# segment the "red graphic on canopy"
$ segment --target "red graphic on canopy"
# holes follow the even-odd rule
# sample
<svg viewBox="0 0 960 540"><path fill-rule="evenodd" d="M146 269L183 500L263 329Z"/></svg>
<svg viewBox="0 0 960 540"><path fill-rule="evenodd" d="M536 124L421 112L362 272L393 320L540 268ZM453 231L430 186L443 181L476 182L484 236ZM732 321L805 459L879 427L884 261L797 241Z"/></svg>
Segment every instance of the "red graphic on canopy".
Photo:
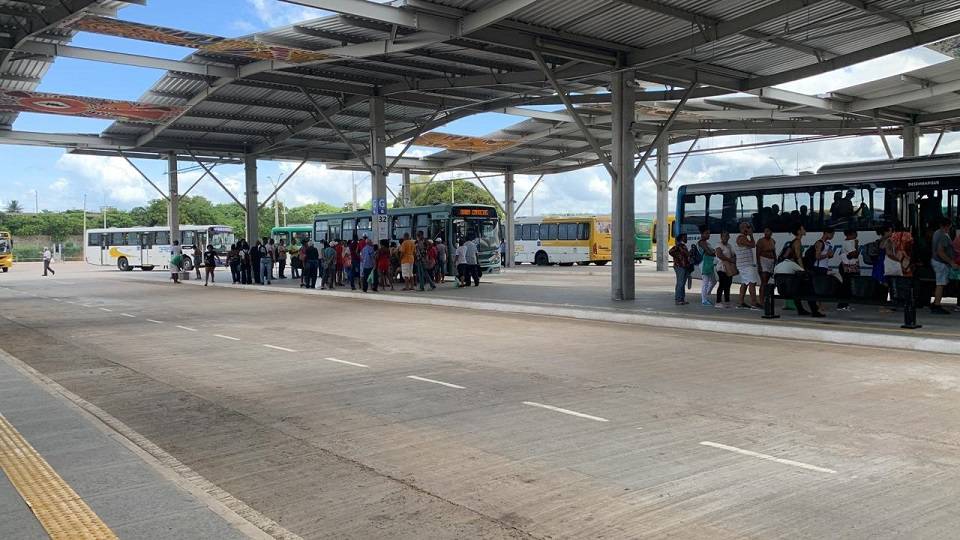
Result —
<svg viewBox="0 0 960 540"><path fill-rule="evenodd" d="M184 111L181 107L164 106L142 103L77 96L71 96L37 92L0 90L0 112L29 112L138 122L159 123L174 119Z"/></svg>

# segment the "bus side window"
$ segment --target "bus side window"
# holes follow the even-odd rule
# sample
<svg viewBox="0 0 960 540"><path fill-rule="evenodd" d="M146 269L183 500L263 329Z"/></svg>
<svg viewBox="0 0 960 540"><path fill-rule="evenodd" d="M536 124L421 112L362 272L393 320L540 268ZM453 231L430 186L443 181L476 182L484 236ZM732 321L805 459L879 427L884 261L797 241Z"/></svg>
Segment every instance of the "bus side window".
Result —
<svg viewBox="0 0 960 540"><path fill-rule="evenodd" d="M522 225L515 225L514 236L514 240L521 240L522 238Z"/></svg>
<svg viewBox="0 0 960 540"><path fill-rule="evenodd" d="M396 241L402 240L404 234L411 232L411 215L398 215L393 217L391 228L392 229L391 238Z"/></svg>
<svg viewBox="0 0 960 540"><path fill-rule="evenodd" d="M680 233L694 234L698 234L700 226L706 223L706 195L688 195L684 197L683 216L683 229Z"/></svg>
<svg viewBox="0 0 960 540"><path fill-rule="evenodd" d="M91 247L100 247L101 243L102 233L88 233L88 240L87 245Z"/></svg>
<svg viewBox="0 0 960 540"><path fill-rule="evenodd" d="M124 233L119 232L115 232L110 234L111 238L109 244L113 246L120 246L125 245Z"/></svg>
<svg viewBox="0 0 960 540"><path fill-rule="evenodd" d="M192 246L196 241L196 236L195 231L181 231L181 246Z"/></svg>
<svg viewBox="0 0 960 540"><path fill-rule="evenodd" d="M430 218L429 214L418 214L415 218L415 235L413 236L418 236L422 232L425 238L429 235L430 231Z"/></svg>
<svg viewBox="0 0 960 540"><path fill-rule="evenodd" d="M723 196L720 194L713 194L709 196L707 206L707 222L711 232L715 234L722 232L723 228Z"/></svg>
<svg viewBox="0 0 960 540"><path fill-rule="evenodd" d="M578 223L578 240L590 240L591 225L590 223ZM598 225L599 228L599 222Z"/></svg>
<svg viewBox="0 0 960 540"><path fill-rule="evenodd" d="M170 235L169 231L157 231L155 238L155 245L170 245Z"/></svg>

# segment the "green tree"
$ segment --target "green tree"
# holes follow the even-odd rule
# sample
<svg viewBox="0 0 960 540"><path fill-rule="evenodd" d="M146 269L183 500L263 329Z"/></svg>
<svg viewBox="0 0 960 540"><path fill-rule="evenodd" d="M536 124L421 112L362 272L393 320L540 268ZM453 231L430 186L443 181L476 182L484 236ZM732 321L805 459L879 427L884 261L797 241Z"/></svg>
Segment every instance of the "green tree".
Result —
<svg viewBox="0 0 960 540"><path fill-rule="evenodd" d="M6 213L15 214L19 214L23 212L23 208L17 200L11 200L8 204L6 208Z"/></svg>
<svg viewBox="0 0 960 540"><path fill-rule="evenodd" d="M436 182L425 185L413 185L411 191L411 198L413 206L425 206L439 204L448 204L452 201L456 203L497 205L495 200L485 189L465 180L455 180L451 182L444 181Z"/></svg>

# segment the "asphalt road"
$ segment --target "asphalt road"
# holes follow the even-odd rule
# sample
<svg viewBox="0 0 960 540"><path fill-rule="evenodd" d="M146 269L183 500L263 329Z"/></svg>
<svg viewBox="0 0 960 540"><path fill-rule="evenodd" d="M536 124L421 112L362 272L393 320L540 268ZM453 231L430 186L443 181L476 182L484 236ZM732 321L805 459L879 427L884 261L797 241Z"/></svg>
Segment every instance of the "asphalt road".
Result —
<svg viewBox="0 0 960 540"><path fill-rule="evenodd" d="M866 348L523 316L123 280L112 273L61 274L52 279L7 275L0 282L0 347L127 424L212 482L303 538L953 538L959 525L960 368L954 357Z"/></svg>

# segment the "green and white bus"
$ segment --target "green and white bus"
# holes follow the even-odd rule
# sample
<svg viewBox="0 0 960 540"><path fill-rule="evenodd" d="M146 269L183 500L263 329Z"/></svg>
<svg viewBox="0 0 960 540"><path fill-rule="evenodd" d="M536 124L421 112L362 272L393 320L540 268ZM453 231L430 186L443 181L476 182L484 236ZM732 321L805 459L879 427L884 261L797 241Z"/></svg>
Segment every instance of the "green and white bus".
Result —
<svg viewBox="0 0 960 540"><path fill-rule="evenodd" d="M496 273L500 271L501 262L499 248L501 240L499 216L495 207L486 205L460 204L441 204L441 205L407 208L391 208L387 210L388 224L388 238L399 243L407 232L414 239L418 232L423 232L426 238L434 239L441 238L449 252L447 274L454 274L453 255L457 246L468 238L474 237L478 239L478 261L484 273ZM315 216L314 240L357 240L364 236L374 238L372 211L363 211Z"/></svg>
<svg viewBox="0 0 960 540"><path fill-rule="evenodd" d="M313 225L309 224L295 224L281 227L275 227L271 229L271 236L278 244L282 239L287 246L300 246L303 240L312 240L313 236Z"/></svg>

